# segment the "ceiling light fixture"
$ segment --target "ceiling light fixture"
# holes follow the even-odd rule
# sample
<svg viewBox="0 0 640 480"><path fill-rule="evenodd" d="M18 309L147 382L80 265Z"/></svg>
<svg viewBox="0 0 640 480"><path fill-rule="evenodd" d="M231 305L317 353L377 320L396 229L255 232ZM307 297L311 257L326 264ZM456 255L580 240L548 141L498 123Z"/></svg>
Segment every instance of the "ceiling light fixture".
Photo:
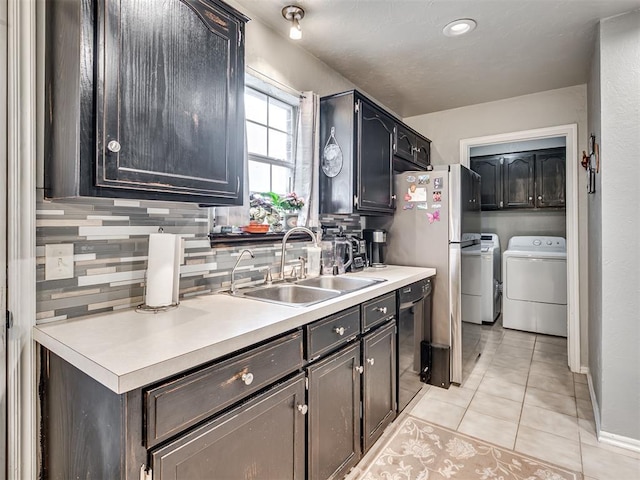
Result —
<svg viewBox="0 0 640 480"><path fill-rule="evenodd" d="M476 28L477 24L473 19L458 19L447 24L443 29L443 35L450 37L460 36L472 31Z"/></svg>
<svg viewBox="0 0 640 480"><path fill-rule="evenodd" d="M304 17L305 13L301 7L293 5L283 7L282 14L285 19L291 22L289 37L292 39L298 40L302 38L302 32L301 27L299 21Z"/></svg>

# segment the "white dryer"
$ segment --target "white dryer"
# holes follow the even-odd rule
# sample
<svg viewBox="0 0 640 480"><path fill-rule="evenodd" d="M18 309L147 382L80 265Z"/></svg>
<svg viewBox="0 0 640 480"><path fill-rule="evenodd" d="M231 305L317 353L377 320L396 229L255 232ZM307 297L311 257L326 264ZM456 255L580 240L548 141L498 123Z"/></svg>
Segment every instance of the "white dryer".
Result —
<svg viewBox="0 0 640 480"><path fill-rule="evenodd" d="M503 257L503 327L567 337L567 283L566 260L566 243L564 237L534 236L515 236L510 239Z"/></svg>
<svg viewBox="0 0 640 480"><path fill-rule="evenodd" d="M461 271L465 273L461 277L460 285L461 297L461 321L470 323L481 324L483 320L482 315L483 274L482 265L482 251L481 244L476 244L471 246L466 247L461 250Z"/></svg>
<svg viewBox="0 0 640 480"><path fill-rule="evenodd" d="M491 323L495 321L501 312L501 286L500 282L501 260L501 254L500 243L498 235L494 233L483 233L481 236L481 252L482 274L482 321L486 323Z"/></svg>

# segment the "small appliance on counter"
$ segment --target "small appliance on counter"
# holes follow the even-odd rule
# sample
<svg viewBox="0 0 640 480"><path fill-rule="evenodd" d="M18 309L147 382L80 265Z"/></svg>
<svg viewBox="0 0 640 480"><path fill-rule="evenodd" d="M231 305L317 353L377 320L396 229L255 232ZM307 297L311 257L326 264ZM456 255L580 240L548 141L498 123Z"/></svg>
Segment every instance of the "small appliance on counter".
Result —
<svg viewBox="0 0 640 480"><path fill-rule="evenodd" d="M362 271L366 265L367 261L366 250L366 242L361 238L354 235L347 235L347 239L351 242L352 247L352 261L347 270L353 272Z"/></svg>
<svg viewBox="0 0 640 480"><path fill-rule="evenodd" d="M385 261L386 231L381 229L363 229L363 236L366 243L366 253L371 267L380 268L386 267Z"/></svg>
<svg viewBox="0 0 640 480"><path fill-rule="evenodd" d="M353 271L351 268L354 252L352 239L344 233L342 226L336 225L322 225L322 232L321 252L322 275L334 275L343 274L349 271Z"/></svg>

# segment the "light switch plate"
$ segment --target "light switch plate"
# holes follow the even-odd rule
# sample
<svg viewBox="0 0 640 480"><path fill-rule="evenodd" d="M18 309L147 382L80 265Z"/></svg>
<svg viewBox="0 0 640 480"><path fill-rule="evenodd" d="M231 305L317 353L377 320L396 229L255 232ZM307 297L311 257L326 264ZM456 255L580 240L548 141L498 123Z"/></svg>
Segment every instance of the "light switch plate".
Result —
<svg viewBox="0 0 640 480"><path fill-rule="evenodd" d="M45 245L45 280L51 280L73 278L74 274L74 249L73 244L55 244L51 245Z"/></svg>

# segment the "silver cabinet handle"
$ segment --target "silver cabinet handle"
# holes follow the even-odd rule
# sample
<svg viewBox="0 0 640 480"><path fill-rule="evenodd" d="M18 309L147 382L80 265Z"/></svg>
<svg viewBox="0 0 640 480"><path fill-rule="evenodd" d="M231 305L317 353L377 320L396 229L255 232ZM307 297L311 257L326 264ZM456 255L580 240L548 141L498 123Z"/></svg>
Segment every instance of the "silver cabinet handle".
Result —
<svg viewBox="0 0 640 480"><path fill-rule="evenodd" d="M357 373L362 374L364 371L364 367L362 366L357 366L356 365L355 370Z"/></svg>
<svg viewBox="0 0 640 480"><path fill-rule="evenodd" d="M245 384L246 385L251 385L254 379L254 375L253 374L249 372L242 375L241 379Z"/></svg>
<svg viewBox="0 0 640 480"><path fill-rule="evenodd" d="M533 200L533 197L530 196L529 199L529 201Z"/></svg>
<svg viewBox="0 0 640 480"><path fill-rule="evenodd" d="M110 152L117 153L121 150L121 146L119 142L116 140L112 140L108 142L107 148Z"/></svg>
<svg viewBox="0 0 640 480"><path fill-rule="evenodd" d="M387 307L376 307L375 310L382 313L384 316L387 312Z"/></svg>
<svg viewBox="0 0 640 480"><path fill-rule="evenodd" d="M345 328L343 327L336 327L335 329L334 327L334 332L341 336L344 335L345 331Z"/></svg>
<svg viewBox="0 0 640 480"><path fill-rule="evenodd" d="M540 195L539 197L538 195L538 200L542 200L543 197Z"/></svg>
<svg viewBox="0 0 640 480"><path fill-rule="evenodd" d="M373 366L375 362L375 359L373 358L368 358L367 360L367 364L368 363Z"/></svg>
<svg viewBox="0 0 640 480"><path fill-rule="evenodd" d="M306 415L308 411L308 406L305 404L299 404L297 405L297 409L302 415Z"/></svg>

